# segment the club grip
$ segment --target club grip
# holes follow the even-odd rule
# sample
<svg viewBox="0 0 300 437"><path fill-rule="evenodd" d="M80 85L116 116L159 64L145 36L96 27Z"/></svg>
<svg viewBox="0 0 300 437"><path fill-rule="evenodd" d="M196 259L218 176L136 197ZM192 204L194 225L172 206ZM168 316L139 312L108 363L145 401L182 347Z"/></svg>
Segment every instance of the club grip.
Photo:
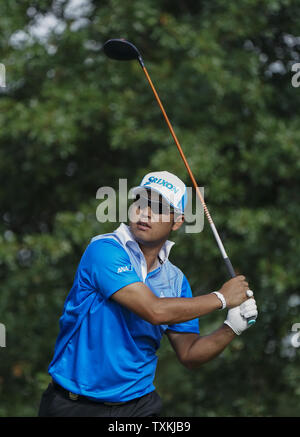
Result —
<svg viewBox="0 0 300 437"><path fill-rule="evenodd" d="M224 261L230 276L231 276L231 278L237 277L236 276L236 275L230 260L227 256L225 259L224 257Z"/></svg>
<svg viewBox="0 0 300 437"><path fill-rule="evenodd" d="M225 259L224 257L224 261L227 268L228 272L231 277L232 278L236 277L236 275L230 260L227 256ZM250 326L256 323L256 319L252 317L251 317L247 319L247 322L249 326Z"/></svg>

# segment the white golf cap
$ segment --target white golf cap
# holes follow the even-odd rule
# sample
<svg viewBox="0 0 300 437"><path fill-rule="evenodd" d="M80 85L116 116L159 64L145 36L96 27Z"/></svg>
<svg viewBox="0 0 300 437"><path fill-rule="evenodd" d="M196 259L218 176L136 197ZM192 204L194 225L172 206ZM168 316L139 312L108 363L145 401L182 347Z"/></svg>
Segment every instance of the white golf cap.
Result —
<svg viewBox="0 0 300 437"><path fill-rule="evenodd" d="M167 201L169 205L173 207L176 212L183 214L187 201L187 192L186 185L178 177L171 173L167 171L161 171L157 172L153 172L149 173L145 176L141 182L140 186L133 188L132 192L135 196L145 189L149 189L154 191L158 193Z"/></svg>

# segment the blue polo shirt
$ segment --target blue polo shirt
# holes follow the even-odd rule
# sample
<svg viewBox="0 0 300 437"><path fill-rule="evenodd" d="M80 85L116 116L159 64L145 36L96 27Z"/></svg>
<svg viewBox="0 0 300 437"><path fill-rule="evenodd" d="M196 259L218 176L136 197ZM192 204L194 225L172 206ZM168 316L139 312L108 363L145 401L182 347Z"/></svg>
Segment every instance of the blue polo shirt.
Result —
<svg viewBox="0 0 300 437"><path fill-rule="evenodd" d="M168 329L180 332L188 332L199 333L198 319L178 324L166 325L152 325L112 299L111 295L130 283L143 282L159 297L192 297L191 287L183 273L168 260L169 251L174 243L167 241L159 254L160 264L156 269L147 274L146 259L133 237L128 226L122 224L115 232L95 237L85 250L77 269L73 285L66 299L59 325L60 329L56 344L53 358L48 369L50 374L56 382L71 392L83 395L97 401L123 402L149 393L155 389L153 383L157 362L157 350L164 332Z"/></svg>

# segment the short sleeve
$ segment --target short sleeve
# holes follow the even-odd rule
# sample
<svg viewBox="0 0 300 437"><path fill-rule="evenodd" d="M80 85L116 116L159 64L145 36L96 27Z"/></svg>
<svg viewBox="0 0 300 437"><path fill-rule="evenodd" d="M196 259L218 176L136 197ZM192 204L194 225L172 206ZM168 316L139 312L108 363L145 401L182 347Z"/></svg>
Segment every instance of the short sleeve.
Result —
<svg viewBox="0 0 300 437"><path fill-rule="evenodd" d="M103 238L90 243L86 249L80 263L80 274L82 280L89 283L92 287L96 289L102 294L103 298L107 299L114 293L120 289L132 283L141 282L141 280L138 276L131 263L129 256L123 247L113 239Z"/></svg>
<svg viewBox="0 0 300 437"><path fill-rule="evenodd" d="M178 332L189 333L195 333L199 334L200 333L199 328L199 320L198 318L188 321L176 324L168 325L168 329ZM188 298L194 297L192 295L192 291L189 283L186 277L184 275L182 283L181 296L181 297Z"/></svg>

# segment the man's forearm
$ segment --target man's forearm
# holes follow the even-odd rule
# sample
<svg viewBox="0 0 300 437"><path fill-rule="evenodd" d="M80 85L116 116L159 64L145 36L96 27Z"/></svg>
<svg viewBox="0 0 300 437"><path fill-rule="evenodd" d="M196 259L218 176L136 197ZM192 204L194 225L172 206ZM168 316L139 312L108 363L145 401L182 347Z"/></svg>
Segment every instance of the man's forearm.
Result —
<svg viewBox="0 0 300 437"><path fill-rule="evenodd" d="M120 289L112 295L112 299L132 311L145 320L155 325L180 323L194 319L210 313L222 307L222 303L216 295L211 293L205 295L188 298L174 297L157 297L148 286L140 282L136 282Z"/></svg>
<svg viewBox="0 0 300 437"><path fill-rule="evenodd" d="M156 315L155 324L168 324L181 323L210 313L220 308L222 305L220 301L215 294L208 294L191 298L159 298L155 310Z"/></svg>
<svg viewBox="0 0 300 437"><path fill-rule="evenodd" d="M231 328L227 325L223 324L219 329L212 333L208 335L203 337L199 336L191 345L186 356L185 360L185 364L189 369L193 369L198 367L202 364L209 361L221 353L230 342L235 338L235 334Z"/></svg>

